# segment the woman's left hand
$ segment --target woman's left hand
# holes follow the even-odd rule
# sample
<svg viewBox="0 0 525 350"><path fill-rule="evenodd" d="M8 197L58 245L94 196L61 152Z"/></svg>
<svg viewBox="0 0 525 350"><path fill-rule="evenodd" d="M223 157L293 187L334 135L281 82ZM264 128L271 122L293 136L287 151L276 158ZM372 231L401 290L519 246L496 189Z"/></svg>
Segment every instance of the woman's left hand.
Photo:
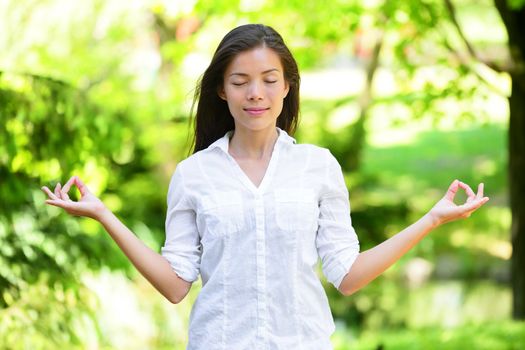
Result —
<svg viewBox="0 0 525 350"><path fill-rule="evenodd" d="M476 210L488 201L490 199L483 195L484 186L482 182L479 184L477 193L474 193L470 186L458 180L454 180L443 198L438 202L434 206L429 212L428 214L432 219L435 226L437 226L452 221L463 218L467 218ZM454 198L457 192L460 188L464 190L468 196L466 201L464 204L458 205L454 203Z"/></svg>

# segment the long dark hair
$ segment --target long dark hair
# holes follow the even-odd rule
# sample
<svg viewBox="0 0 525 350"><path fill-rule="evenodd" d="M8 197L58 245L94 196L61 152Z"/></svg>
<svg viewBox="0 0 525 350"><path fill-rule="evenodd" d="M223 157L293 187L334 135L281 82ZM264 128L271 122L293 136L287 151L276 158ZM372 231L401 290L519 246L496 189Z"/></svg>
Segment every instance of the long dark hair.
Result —
<svg viewBox="0 0 525 350"><path fill-rule="evenodd" d="M279 33L269 26L258 24L248 24L234 28L223 38L215 52L211 62L197 85L192 108L197 101L197 110L193 119L194 127L193 153L197 152L206 148L230 130L234 129L234 120L228 108L227 102L220 98L218 94L219 89L223 84L224 73L230 63L238 53L263 46L268 47L279 55L284 72L284 79L289 83L289 91L283 102L283 109L277 120L277 126L292 136L297 126L299 110L299 94L300 78L296 62Z"/></svg>

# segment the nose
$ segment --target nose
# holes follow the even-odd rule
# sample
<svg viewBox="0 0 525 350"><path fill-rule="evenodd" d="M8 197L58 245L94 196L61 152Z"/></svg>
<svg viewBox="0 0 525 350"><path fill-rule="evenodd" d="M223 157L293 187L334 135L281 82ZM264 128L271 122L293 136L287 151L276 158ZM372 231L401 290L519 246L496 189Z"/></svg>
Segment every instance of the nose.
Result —
<svg viewBox="0 0 525 350"><path fill-rule="evenodd" d="M250 84L250 85L247 92L247 98L252 101L255 100L262 100L263 98L263 88L261 87L259 82L255 81Z"/></svg>

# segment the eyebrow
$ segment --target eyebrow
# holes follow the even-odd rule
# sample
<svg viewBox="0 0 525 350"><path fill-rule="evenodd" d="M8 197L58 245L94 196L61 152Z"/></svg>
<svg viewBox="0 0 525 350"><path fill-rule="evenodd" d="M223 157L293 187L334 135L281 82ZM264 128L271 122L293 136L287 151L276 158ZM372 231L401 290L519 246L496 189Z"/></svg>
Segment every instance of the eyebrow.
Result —
<svg viewBox="0 0 525 350"><path fill-rule="evenodd" d="M276 68L272 68L262 72L262 74L265 74L275 71L279 72L280 71ZM230 76L237 75L244 76L248 76L248 74L239 72L234 72L230 74Z"/></svg>

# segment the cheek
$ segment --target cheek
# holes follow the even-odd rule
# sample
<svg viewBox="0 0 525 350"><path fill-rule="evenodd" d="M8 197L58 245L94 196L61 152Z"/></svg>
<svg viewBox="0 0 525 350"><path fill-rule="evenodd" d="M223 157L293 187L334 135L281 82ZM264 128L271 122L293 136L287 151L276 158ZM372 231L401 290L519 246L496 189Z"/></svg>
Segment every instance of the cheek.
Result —
<svg viewBox="0 0 525 350"><path fill-rule="evenodd" d="M228 108L231 114L234 115L236 114L236 110L240 109L239 108L239 104L234 102L233 102L231 98L230 97L227 101Z"/></svg>
<svg viewBox="0 0 525 350"><path fill-rule="evenodd" d="M242 93L239 89L226 89L225 92L226 100L228 104L228 105L232 106L242 99L243 94Z"/></svg>
<svg viewBox="0 0 525 350"><path fill-rule="evenodd" d="M286 95L286 91L285 86L280 84L279 86L276 86L269 89L268 89L267 93L269 97L270 96L274 99L279 99L283 100Z"/></svg>
<svg viewBox="0 0 525 350"><path fill-rule="evenodd" d="M279 91L273 90L271 91L269 91L267 95L271 101L272 100L275 103L282 103L285 96L285 95L284 91L280 90Z"/></svg>

